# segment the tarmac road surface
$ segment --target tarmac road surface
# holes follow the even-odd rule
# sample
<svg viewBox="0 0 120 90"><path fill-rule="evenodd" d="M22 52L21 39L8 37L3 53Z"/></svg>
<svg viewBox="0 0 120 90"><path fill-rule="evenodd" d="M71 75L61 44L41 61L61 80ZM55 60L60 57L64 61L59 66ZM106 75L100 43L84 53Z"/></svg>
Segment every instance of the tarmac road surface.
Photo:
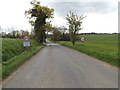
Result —
<svg viewBox="0 0 120 90"><path fill-rule="evenodd" d="M118 88L118 69L111 66L96 59L86 55L74 50L70 49L66 47L61 46L61 45L49 42L48 43L40 52L39 52L24 64L14 73L3 82L3 88Z"/></svg>

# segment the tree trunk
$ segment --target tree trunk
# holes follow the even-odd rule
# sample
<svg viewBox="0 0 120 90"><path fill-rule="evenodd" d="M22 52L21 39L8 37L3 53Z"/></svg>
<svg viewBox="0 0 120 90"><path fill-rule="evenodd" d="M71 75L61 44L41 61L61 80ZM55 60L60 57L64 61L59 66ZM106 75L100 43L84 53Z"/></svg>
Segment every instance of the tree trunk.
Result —
<svg viewBox="0 0 120 90"><path fill-rule="evenodd" d="M75 44L75 42L71 42L73 43L74 46Z"/></svg>

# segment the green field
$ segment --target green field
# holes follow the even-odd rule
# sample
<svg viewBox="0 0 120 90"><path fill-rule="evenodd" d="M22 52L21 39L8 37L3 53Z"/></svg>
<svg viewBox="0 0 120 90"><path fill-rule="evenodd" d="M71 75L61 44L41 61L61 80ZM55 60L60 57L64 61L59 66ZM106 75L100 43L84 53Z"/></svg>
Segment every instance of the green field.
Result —
<svg viewBox="0 0 120 90"><path fill-rule="evenodd" d="M2 50L2 61L6 61L15 56L20 54L26 50L27 49L23 47L22 45L23 39L10 39L6 38L8 39L3 39L2 42L2 47L3 45ZM41 45L39 43L33 40L30 40L31 44L31 47L29 48L28 49Z"/></svg>
<svg viewBox="0 0 120 90"><path fill-rule="evenodd" d="M30 40L31 44L31 47L24 48L22 44L23 40L24 39L11 39L5 38L7 39L2 39L2 75L3 79L7 77L9 75L15 70L22 64L32 56L40 50L40 49L44 46L38 42L34 40Z"/></svg>
<svg viewBox="0 0 120 90"><path fill-rule="evenodd" d="M81 52L99 59L100 60L101 60L115 66L119 66L118 61L118 35L116 34L112 34L114 35L80 35L80 37L84 36L85 38L85 42L77 41L75 45L73 46L71 42L67 41L62 41L56 43L58 43L65 46L72 48Z"/></svg>

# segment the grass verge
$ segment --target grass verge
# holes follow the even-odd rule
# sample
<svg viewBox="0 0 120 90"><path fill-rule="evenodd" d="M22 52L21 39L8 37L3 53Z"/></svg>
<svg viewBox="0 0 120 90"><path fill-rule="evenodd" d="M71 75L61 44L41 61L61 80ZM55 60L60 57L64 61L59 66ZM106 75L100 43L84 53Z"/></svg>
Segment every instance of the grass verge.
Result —
<svg viewBox="0 0 120 90"><path fill-rule="evenodd" d="M76 42L76 45L72 45L72 43L67 41L62 41L58 42L55 42L62 45L76 50L91 56L96 58L100 60L108 63L112 65L117 67L120 66L118 62L119 56L118 58L118 53L119 52L115 51L108 49L103 48L96 46L92 46L87 44L83 44L79 42Z"/></svg>
<svg viewBox="0 0 120 90"><path fill-rule="evenodd" d="M41 45L39 46L33 47L29 50L25 51L19 55L16 56L12 58L5 62L2 62L2 79L4 80L5 79L12 73L16 70L18 70L16 69L31 57L36 54L39 50L43 48L43 45Z"/></svg>

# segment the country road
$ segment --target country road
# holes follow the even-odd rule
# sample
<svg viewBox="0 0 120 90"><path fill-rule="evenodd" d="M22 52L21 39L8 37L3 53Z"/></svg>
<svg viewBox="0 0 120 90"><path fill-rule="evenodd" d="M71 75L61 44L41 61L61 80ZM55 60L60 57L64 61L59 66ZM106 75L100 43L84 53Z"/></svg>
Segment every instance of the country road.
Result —
<svg viewBox="0 0 120 90"><path fill-rule="evenodd" d="M39 52L24 64L14 73L8 78L3 82L3 88L118 88L118 69L115 68L105 63L101 62L96 59L86 55L79 52L57 44L52 43L48 42L50 43L46 46Z"/></svg>

